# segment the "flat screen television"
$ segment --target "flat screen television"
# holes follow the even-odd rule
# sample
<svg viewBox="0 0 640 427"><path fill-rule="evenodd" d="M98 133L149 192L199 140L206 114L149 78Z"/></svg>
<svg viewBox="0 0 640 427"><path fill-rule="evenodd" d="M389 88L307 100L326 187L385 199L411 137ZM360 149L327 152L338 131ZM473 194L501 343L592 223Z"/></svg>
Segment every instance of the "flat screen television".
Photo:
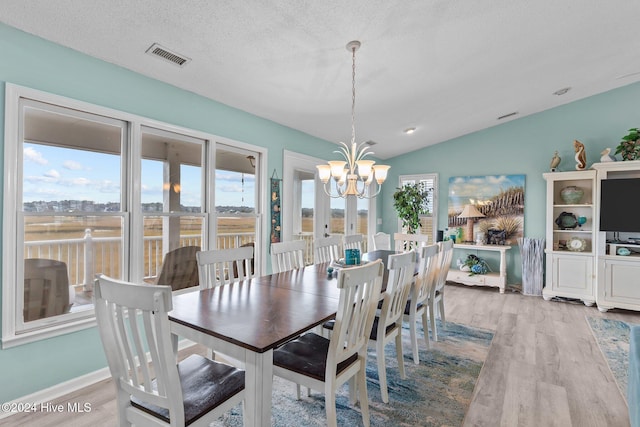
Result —
<svg viewBox="0 0 640 427"><path fill-rule="evenodd" d="M640 232L640 178L626 178L622 179L607 179L601 181L600 216L600 231L619 232Z"/></svg>

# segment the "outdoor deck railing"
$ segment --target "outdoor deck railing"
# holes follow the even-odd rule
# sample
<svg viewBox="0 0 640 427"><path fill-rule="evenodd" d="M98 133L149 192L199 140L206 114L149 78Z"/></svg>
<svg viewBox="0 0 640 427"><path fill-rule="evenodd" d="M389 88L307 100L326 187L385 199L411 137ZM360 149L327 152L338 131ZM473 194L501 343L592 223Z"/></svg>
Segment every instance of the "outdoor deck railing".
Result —
<svg viewBox="0 0 640 427"><path fill-rule="evenodd" d="M120 277L121 247L122 238L114 237L92 237L91 229L86 229L84 238L57 240L42 240L25 242L25 258L45 258L61 261L66 263L68 270L70 284L74 286L91 284L96 273L101 273L114 277ZM162 236L144 237L145 280L154 279L159 273L163 262ZM231 248L255 241L255 233L247 233L238 233L218 234L217 243L217 248ZM181 235L180 240L180 246L201 246L201 237L193 235Z"/></svg>

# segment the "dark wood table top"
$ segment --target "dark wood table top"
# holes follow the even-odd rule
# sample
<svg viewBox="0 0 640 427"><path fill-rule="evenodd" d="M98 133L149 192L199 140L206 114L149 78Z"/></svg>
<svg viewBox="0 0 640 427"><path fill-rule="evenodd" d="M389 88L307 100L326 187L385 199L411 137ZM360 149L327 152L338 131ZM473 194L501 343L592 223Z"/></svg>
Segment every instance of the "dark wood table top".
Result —
<svg viewBox="0 0 640 427"><path fill-rule="evenodd" d="M261 354L294 338L300 334L334 317L338 307L339 296L336 275L328 276L327 271L329 263L308 266L302 269L273 274L238 283L195 292L184 293L173 297L173 309L169 314L170 320ZM372 261L380 258L386 263L388 255L396 252L390 251L375 251L363 255L363 260Z"/></svg>

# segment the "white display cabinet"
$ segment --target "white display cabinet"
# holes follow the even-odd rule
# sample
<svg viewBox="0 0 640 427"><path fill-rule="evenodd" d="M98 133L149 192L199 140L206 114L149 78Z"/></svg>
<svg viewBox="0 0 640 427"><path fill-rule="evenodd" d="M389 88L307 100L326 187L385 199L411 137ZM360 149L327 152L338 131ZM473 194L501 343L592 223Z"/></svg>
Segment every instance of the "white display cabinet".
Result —
<svg viewBox="0 0 640 427"><path fill-rule="evenodd" d="M556 172L542 174L547 182L546 219L546 278L542 296L546 301L556 296L583 300L584 305L591 306L596 302L595 289L595 258L596 234L594 226L596 215L596 170L586 170L584 171Z"/></svg>
<svg viewBox="0 0 640 427"><path fill-rule="evenodd" d="M597 280L596 293L596 302L600 311L604 312L610 309L617 308L640 311L640 245L637 244L640 232L610 232L600 231L600 211L602 207L597 202L594 226L598 231L596 235ZM603 180L631 178L640 178L640 161L622 161L618 162L598 163L592 166L597 172L596 196L599 202ZM631 201L629 214L637 219L637 210L640 206L639 194L628 194ZM619 250L623 247L627 250Z"/></svg>

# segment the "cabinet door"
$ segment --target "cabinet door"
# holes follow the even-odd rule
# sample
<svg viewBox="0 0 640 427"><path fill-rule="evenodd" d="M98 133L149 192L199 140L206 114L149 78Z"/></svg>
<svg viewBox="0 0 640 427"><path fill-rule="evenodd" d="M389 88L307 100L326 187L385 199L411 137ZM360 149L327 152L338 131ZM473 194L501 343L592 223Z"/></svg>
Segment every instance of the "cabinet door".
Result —
<svg viewBox="0 0 640 427"><path fill-rule="evenodd" d="M564 294L571 294L577 298L593 297L593 262L592 257L588 256L557 255L553 257L553 275L552 286L554 290L560 291Z"/></svg>
<svg viewBox="0 0 640 427"><path fill-rule="evenodd" d="M607 260L605 263L605 297L607 301L639 305L640 303L640 266L637 262L621 260Z"/></svg>

